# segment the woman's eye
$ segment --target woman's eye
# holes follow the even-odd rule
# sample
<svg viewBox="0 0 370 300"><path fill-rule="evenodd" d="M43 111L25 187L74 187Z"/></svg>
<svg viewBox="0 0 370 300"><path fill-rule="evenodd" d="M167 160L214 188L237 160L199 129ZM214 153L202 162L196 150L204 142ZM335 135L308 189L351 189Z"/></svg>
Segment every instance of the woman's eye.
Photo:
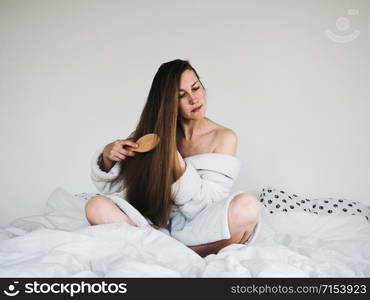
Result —
<svg viewBox="0 0 370 300"><path fill-rule="evenodd" d="M184 94L180 95L179 94L179 98L182 98L186 95ZM193 88L193 91L195 91L199 89L199 86L195 88Z"/></svg>

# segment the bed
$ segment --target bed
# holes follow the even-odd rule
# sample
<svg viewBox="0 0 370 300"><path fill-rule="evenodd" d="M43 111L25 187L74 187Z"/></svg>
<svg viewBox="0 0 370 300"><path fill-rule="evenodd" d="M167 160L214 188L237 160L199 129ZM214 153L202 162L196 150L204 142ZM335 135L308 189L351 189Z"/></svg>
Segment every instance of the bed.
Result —
<svg viewBox="0 0 370 300"><path fill-rule="evenodd" d="M48 197L43 214L18 218L8 224L0 226L0 277L370 277L370 208L361 202L361 214L319 213L314 211L312 201L310 211L303 208L287 210L268 200L268 190L272 198L277 190L263 189L259 197L262 204L261 226L258 237L252 245L233 244L224 248L217 254L212 254L203 258L178 241L162 232L149 226L134 227L125 223L115 223L90 226L84 214L84 204L94 193L72 194L59 186ZM330 204L334 202L333 198L315 200Z"/></svg>

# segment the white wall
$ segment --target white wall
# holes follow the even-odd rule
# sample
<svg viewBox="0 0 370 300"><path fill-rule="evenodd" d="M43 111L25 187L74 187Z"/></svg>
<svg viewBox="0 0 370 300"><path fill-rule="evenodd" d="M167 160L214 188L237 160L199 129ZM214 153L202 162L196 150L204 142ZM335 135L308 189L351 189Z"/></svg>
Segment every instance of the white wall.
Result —
<svg viewBox="0 0 370 300"><path fill-rule="evenodd" d="M0 176L1 198L0 221L2 225L16 218L42 212L49 195L58 186L75 193L96 191L89 178L91 156L97 147L127 136L135 126L146 99L153 76L161 63L178 58L190 60L208 89L208 118L235 130L239 137L238 157L243 161L243 168L235 187L257 195L262 187L271 186L310 197L342 197L370 204L369 80L370 76L370 1L273 1L46 1L0 0L0 129L1 135ZM338 43L323 35L327 29L340 36L348 37L353 30L360 30L360 36L350 42ZM359 14L349 15L347 9L358 9Z"/></svg>

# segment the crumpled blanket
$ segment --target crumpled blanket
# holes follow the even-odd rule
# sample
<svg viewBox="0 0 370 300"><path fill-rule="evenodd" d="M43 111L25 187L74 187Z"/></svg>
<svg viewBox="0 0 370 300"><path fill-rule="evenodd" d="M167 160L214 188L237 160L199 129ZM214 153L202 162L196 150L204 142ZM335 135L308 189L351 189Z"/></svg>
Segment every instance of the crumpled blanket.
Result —
<svg viewBox="0 0 370 300"><path fill-rule="evenodd" d="M262 206L262 224L258 237L252 245L232 244L222 249L217 253L203 258L177 240L150 226L135 227L125 223L104 224L91 226L87 221L84 212L85 202L95 193L84 193L73 195L62 188L56 188L47 201L43 214L19 218L0 228L0 277L370 277L370 227L368 222L363 216L347 214L316 214L301 210L291 210L271 214L267 206ZM274 192L269 193L274 197Z"/></svg>

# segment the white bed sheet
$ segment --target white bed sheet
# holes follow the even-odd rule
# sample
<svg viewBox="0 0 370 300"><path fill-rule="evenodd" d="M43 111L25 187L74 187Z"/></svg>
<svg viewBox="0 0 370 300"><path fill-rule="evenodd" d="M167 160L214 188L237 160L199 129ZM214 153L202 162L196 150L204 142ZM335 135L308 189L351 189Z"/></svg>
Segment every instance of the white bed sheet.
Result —
<svg viewBox="0 0 370 300"><path fill-rule="evenodd" d="M258 238L252 245L233 244L223 248L217 255L213 254L203 258L181 243L164 233L149 226L143 227L134 227L124 223L118 223L89 226L84 213L85 198L71 194L62 188L56 188L49 197L44 214L19 218L0 228L0 277L370 277L370 225L365 219L357 216L317 215L304 212L296 212L269 214L263 206L262 221Z"/></svg>

